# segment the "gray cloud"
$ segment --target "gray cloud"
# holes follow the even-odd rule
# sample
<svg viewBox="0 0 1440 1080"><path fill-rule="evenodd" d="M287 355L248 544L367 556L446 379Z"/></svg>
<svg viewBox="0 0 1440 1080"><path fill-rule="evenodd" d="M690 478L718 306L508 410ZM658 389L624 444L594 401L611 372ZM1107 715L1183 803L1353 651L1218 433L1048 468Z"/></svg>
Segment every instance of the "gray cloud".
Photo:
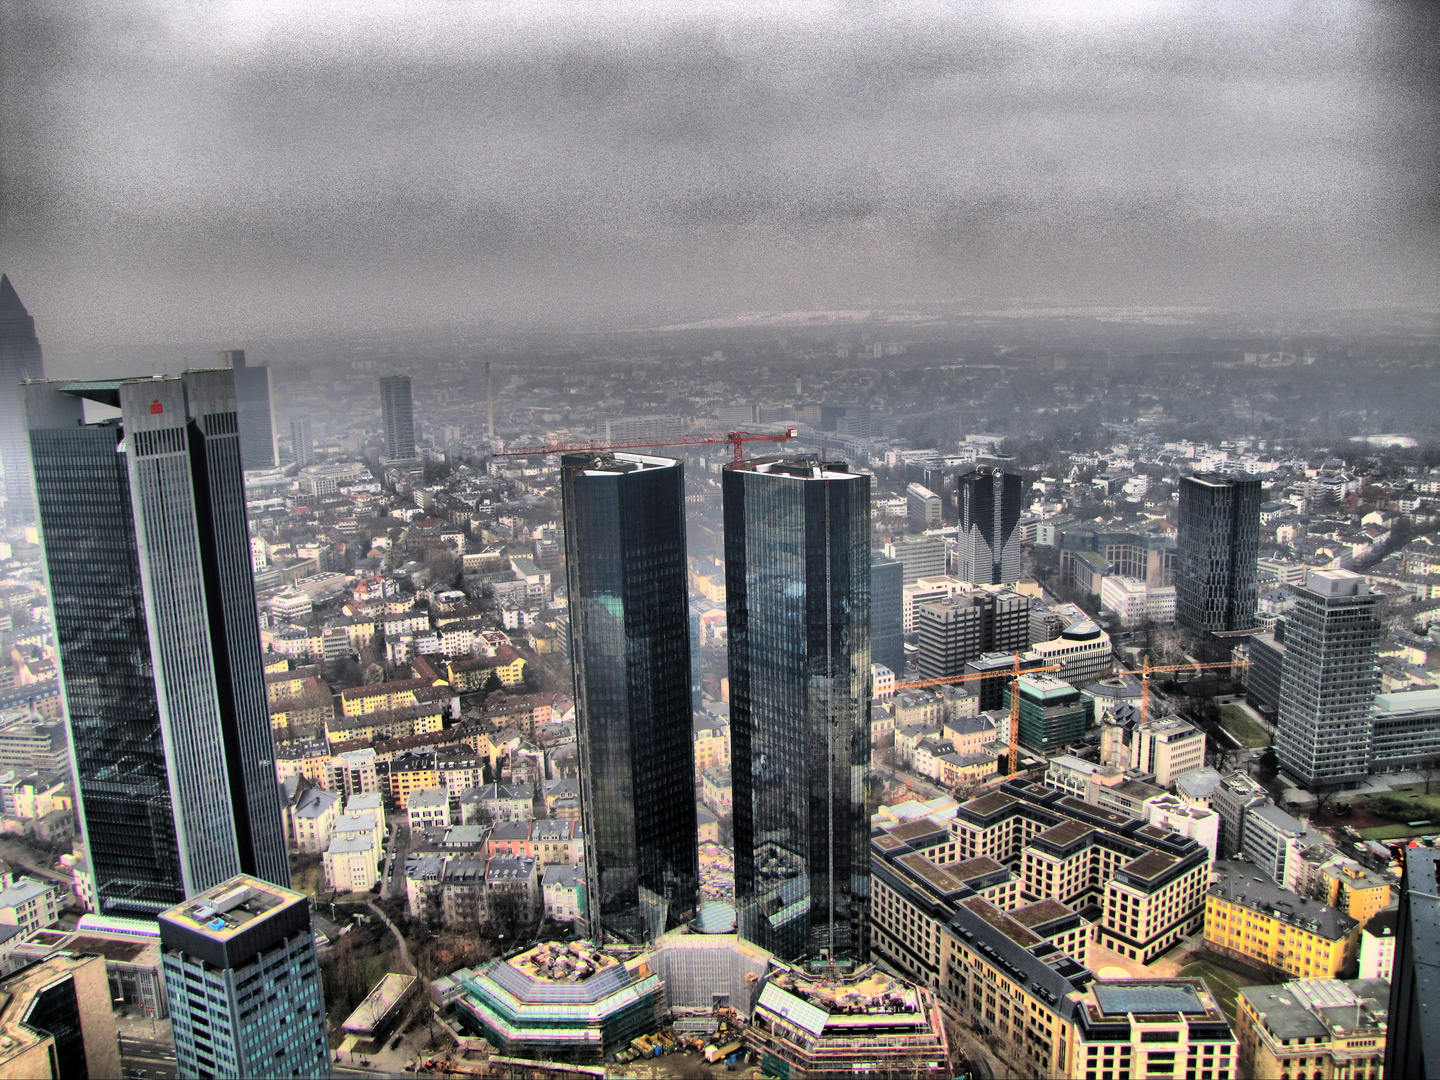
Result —
<svg viewBox="0 0 1440 1080"><path fill-rule="evenodd" d="M239 336L493 322L518 325L627 324L758 307L1042 296L1067 302L1346 305L1434 300L1436 280L1435 18L1425 6L1251 4L1022 4L646 5L316 4L269 12L250 4L16 2L6 6L0 46L0 238L9 270L54 340L81 350L115 337Z"/></svg>

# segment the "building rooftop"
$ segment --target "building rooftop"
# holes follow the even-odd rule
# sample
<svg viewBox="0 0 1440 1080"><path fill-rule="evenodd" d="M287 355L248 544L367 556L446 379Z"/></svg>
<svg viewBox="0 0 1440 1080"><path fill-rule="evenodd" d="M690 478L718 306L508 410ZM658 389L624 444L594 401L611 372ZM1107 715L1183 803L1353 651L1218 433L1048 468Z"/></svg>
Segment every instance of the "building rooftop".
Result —
<svg viewBox="0 0 1440 1080"><path fill-rule="evenodd" d="M215 941L224 941L270 917L291 904L305 902L305 896L252 877L238 877L204 892L190 901L163 913L160 918L192 932L199 932Z"/></svg>
<svg viewBox="0 0 1440 1080"><path fill-rule="evenodd" d="M1368 1031L1382 1033L1386 1026L1390 988L1386 980L1356 980L1314 979L1267 986L1242 987L1240 993L1273 1037L1282 1040L1309 1038L1326 1041L1336 1037L1347 1038Z"/></svg>
<svg viewBox="0 0 1440 1080"><path fill-rule="evenodd" d="M1334 940L1345 937L1357 925L1356 920L1325 904L1304 898L1271 882L1265 874L1251 863L1232 860L1222 860L1215 863L1215 872L1220 880L1209 888L1211 894Z"/></svg>
<svg viewBox="0 0 1440 1080"><path fill-rule="evenodd" d="M553 982L580 983L605 970L617 966L619 962L615 957L608 955L586 942L544 942L506 961L512 967L535 980Z"/></svg>

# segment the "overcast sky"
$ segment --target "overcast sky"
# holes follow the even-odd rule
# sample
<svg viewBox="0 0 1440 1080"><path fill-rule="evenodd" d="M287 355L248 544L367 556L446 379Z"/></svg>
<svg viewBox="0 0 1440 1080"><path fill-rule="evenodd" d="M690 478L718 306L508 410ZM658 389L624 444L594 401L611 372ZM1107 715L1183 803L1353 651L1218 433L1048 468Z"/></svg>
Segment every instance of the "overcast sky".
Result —
<svg viewBox="0 0 1440 1080"><path fill-rule="evenodd" d="M434 327L644 325L748 310L1023 299L1069 303L1310 307L1435 302L1437 282L1437 45L1433 8L1382 3L1187 3L701 4L419 2L307 3L6 0L0 9L0 263L39 320L49 355L87 355L111 342L249 338Z"/></svg>

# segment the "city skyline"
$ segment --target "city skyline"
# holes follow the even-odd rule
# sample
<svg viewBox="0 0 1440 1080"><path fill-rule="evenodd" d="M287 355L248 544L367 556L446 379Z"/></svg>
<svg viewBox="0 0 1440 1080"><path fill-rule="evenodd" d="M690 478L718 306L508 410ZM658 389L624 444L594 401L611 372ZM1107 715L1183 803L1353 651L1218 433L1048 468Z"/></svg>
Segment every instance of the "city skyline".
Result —
<svg viewBox="0 0 1440 1080"><path fill-rule="evenodd" d="M4 123L17 171L5 171L0 234L17 288L49 303L38 310L57 371L78 377L106 365L115 348L458 327L474 331L638 328L764 312L954 304L972 310L1035 305L1186 306L1303 310L1434 303L1437 218L1428 196L1440 126L1429 74L1438 22L1429 4L1334 3L1322 18L1285 4L1158 5L975 4L956 9L911 2L875 12L820 3L782 11L705 4L684 13L652 3L579 10L547 3L500 15L494 7L348 12L315 2L271 10L226 3L201 13L166 0L100 13L40 4L16 10L3 35Z"/></svg>

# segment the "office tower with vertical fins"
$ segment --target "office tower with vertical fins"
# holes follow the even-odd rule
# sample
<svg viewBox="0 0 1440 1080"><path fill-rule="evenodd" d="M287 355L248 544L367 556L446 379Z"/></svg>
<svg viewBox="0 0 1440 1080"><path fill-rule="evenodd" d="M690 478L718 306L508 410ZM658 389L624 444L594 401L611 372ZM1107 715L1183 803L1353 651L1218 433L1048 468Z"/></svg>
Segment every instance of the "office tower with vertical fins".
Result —
<svg viewBox="0 0 1440 1080"><path fill-rule="evenodd" d="M382 418L386 442L386 456L389 461L413 461L416 457L416 449L411 380L409 376L393 375L379 379L381 395Z"/></svg>
<svg viewBox="0 0 1440 1080"><path fill-rule="evenodd" d="M234 372L235 387L241 458L245 469L273 468L276 464L273 414L267 365L247 365L245 350L221 350L220 357Z"/></svg>
<svg viewBox="0 0 1440 1080"><path fill-rule="evenodd" d="M1176 619L1178 626L1200 635L1254 628L1258 592L1259 510L1262 499L1262 481L1252 477L1234 477L1215 474L1197 474L1180 480L1177 539L1178 561L1176 572Z"/></svg>
<svg viewBox="0 0 1440 1080"><path fill-rule="evenodd" d="M1286 619L1276 726L1276 751L1283 769L1307 787L1354 786L1369 773L1375 695L1379 684L1378 651L1383 629L1380 617L1381 595L1371 592L1363 577L1346 570L1311 571L1305 586L1291 586L1297 600Z"/></svg>
<svg viewBox="0 0 1440 1080"><path fill-rule="evenodd" d="M870 477L851 473L844 462L782 454L725 467L722 477L731 713L736 902L739 934L784 957L822 965L863 963L868 955L869 884L868 817L864 780L870 755L870 582Z"/></svg>
<svg viewBox="0 0 1440 1080"><path fill-rule="evenodd" d="M20 382L43 378L42 354L33 319L20 300L7 276L0 275L0 469L4 475L5 521L9 526L25 526L34 520L33 495Z"/></svg>
<svg viewBox="0 0 1440 1080"><path fill-rule="evenodd" d="M682 462L621 452L564 455L561 468L574 683L591 934L629 941L650 940L693 919L698 895L697 831L692 726L691 656Z"/></svg>
<svg viewBox="0 0 1440 1080"><path fill-rule="evenodd" d="M1013 584L1019 579L1022 567L1020 534L1018 528L1024 498L1024 481L1020 474L985 465L957 478L957 561L955 577L976 584Z"/></svg>
<svg viewBox="0 0 1440 1080"><path fill-rule="evenodd" d="M208 369L175 377L25 384L24 401L37 508L72 750L76 792L102 912L155 914L243 871L281 885L289 882L288 858L274 771L244 499L233 373Z"/></svg>

